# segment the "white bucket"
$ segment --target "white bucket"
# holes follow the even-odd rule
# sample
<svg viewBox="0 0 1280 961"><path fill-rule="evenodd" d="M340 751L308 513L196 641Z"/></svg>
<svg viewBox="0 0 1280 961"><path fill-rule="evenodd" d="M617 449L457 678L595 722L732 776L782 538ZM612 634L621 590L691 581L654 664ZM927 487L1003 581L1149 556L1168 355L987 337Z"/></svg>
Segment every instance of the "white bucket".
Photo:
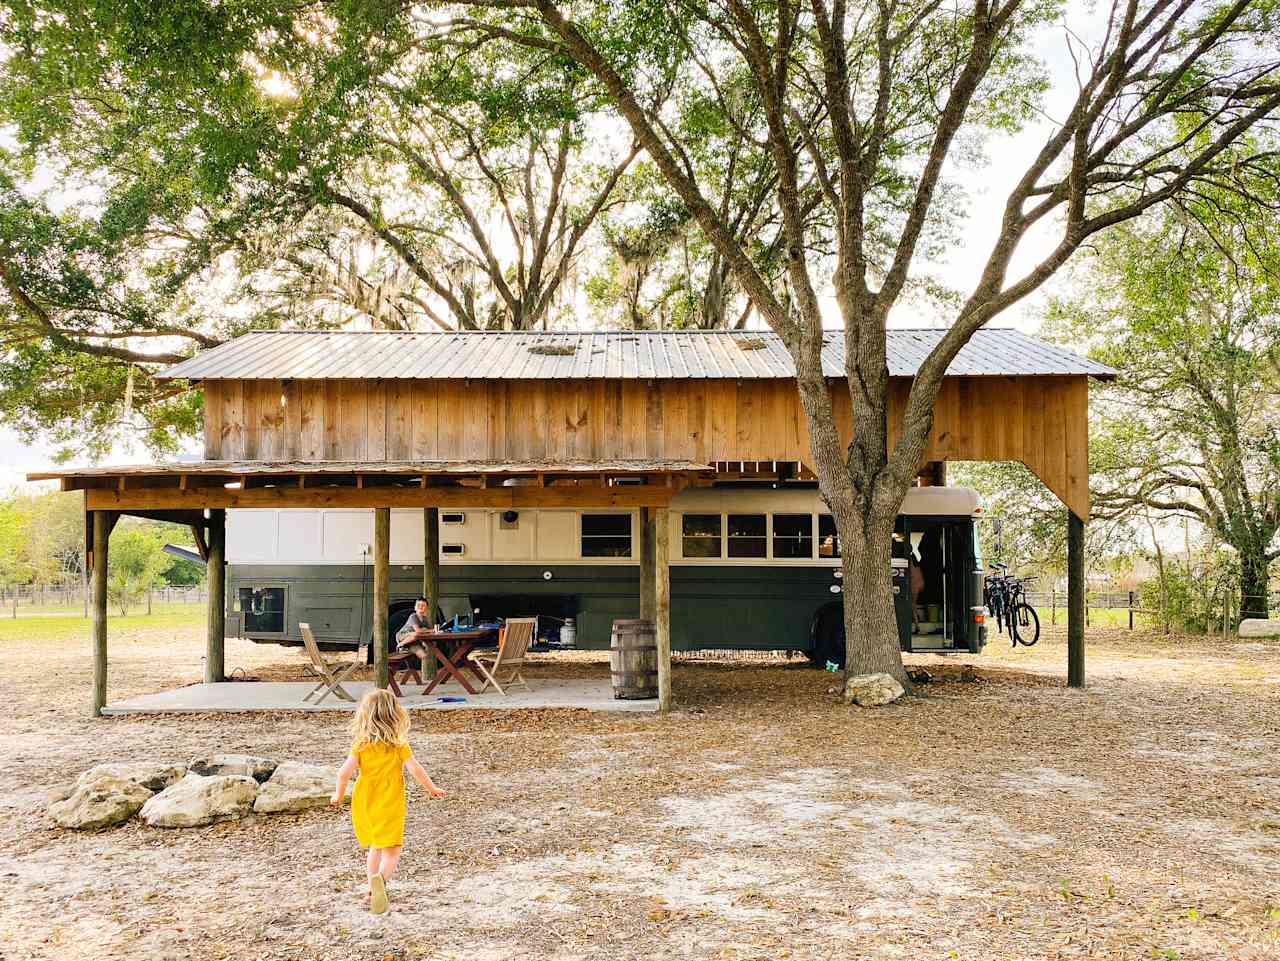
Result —
<svg viewBox="0 0 1280 961"><path fill-rule="evenodd" d="M573 618L567 618L560 630L560 641L562 645L570 647L574 646L576 642L576 626Z"/></svg>

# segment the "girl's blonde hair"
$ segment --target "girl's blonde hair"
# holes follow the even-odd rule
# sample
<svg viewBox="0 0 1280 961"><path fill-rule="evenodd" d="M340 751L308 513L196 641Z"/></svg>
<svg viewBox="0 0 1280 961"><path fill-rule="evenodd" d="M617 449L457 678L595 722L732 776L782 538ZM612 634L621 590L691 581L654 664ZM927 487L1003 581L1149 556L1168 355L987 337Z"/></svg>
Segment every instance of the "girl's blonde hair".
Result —
<svg viewBox="0 0 1280 961"><path fill-rule="evenodd" d="M399 746L407 744L410 727L409 715L389 690L375 689L365 694L358 705L351 723L352 749L374 743L383 743L392 746Z"/></svg>

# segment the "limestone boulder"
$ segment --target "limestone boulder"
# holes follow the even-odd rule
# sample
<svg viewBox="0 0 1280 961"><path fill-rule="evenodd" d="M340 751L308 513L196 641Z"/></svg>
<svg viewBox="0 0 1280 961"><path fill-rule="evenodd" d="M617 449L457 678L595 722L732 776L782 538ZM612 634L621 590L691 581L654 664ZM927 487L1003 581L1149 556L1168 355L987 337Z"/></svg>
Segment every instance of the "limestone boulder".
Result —
<svg viewBox="0 0 1280 961"><path fill-rule="evenodd" d="M258 782L249 775L219 775L205 776L189 773L186 777L152 797L142 806L141 816L148 825L158 827L191 827L207 825L219 821L239 819L251 811L258 792Z"/></svg>
<svg viewBox="0 0 1280 961"><path fill-rule="evenodd" d="M270 758L240 754L226 754L219 753L192 758L188 769L193 773L203 776L233 775L250 776L260 783L267 781L271 777L279 762Z"/></svg>
<svg viewBox="0 0 1280 961"><path fill-rule="evenodd" d="M60 827L79 830L97 830L119 824L134 816L154 794L147 788L131 780L106 774L101 774L93 779L81 780L67 798L49 805L48 812Z"/></svg>
<svg viewBox="0 0 1280 961"><path fill-rule="evenodd" d="M851 677L846 682L844 697L845 703L852 703L864 707L873 707L887 705L904 696L905 691L902 685L888 673L877 673Z"/></svg>
<svg viewBox="0 0 1280 961"><path fill-rule="evenodd" d="M1252 618L1241 620L1237 636L1243 638L1280 638L1280 619L1275 618L1269 619Z"/></svg>
<svg viewBox="0 0 1280 961"><path fill-rule="evenodd" d="M283 761L275 770L270 779L261 785L254 803L254 811L259 814L301 811L327 805L336 784L336 768L293 761Z"/></svg>
<svg viewBox="0 0 1280 961"><path fill-rule="evenodd" d="M140 762L110 762L97 765L81 774L77 784L85 784L104 775L130 781L146 788L151 792L159 792L181 779L186 773L186 765L165 763L138 761Z"/></svg>

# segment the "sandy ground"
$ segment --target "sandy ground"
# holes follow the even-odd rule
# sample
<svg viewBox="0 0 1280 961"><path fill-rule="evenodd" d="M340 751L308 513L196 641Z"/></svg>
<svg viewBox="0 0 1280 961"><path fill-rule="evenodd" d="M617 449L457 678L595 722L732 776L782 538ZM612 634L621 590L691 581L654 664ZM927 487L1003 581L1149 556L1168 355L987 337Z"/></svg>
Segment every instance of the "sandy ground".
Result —
<svg viewBox="0 0 1280 961"><path fill-rule="evenodd" d="M89 719L87 643L0 643L0 959L550 959L1175 959L1280 959L1280 645L1117 633L1091 633L1088 690L1064 689L1065 648L1060 633L1012 653L998 639L983 657L949 660L914 658L940 675L918 698L873 712L845 707L827 693L834 676L784 662L678 663L673 674L678 711L664 718L553 711L416 715L414 751L452 796L439 802L411 793L408 839L391 915L373 918L354 898L363 868L345 813L327 810L177 831L131 825L91 836L60 831L44 813L49 792L95 762L134 758L180 759L215 749L337 764L345 754L344 717L289 714ZM145 629L112 639L111 697L192 681L201 674L199 628L185 636ZM227 666L264 679L298 676L301 662L292 651L230 644ZM559 657L535 672L604 676L602 662ZM977 666L977 681L959 679L966 662Z"/></svg>

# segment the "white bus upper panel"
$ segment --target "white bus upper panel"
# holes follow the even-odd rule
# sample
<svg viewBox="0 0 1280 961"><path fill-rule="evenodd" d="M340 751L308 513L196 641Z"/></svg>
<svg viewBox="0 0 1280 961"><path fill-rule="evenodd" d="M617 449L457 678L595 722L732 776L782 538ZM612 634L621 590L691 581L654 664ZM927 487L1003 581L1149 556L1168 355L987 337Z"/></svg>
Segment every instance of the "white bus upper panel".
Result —
<svg viewBox="0 0 1280 961"><path fill-rule="evenodd" d="M835 561L819 544L826 507L815 489L702 489L685 490L671 500L669 539L672 564L773 564L829 566ZM535 563L578 564L635 564L638 549L639 511L519 510L513 518L493 509L441 510L441 563L446 565ZM227 557L229 563L307 565L371 563L373 521L371 509L232 509L227 515ZM977 516L981 511L980 499L972 489L936 487L910 489L901 513L920 516ZM423 558L423 511L415 509L392 509L390 559L393 565L421 565ZM729 542L734 518L755 516L761 526L754 548L764 552L752 557L735 557ZM722 537L718 547L685 539L685 514L720 516ZM794 541L784 546L784 528L777 515L786 515L793 534L797 517L809 532L798 557Z"/></svg>

